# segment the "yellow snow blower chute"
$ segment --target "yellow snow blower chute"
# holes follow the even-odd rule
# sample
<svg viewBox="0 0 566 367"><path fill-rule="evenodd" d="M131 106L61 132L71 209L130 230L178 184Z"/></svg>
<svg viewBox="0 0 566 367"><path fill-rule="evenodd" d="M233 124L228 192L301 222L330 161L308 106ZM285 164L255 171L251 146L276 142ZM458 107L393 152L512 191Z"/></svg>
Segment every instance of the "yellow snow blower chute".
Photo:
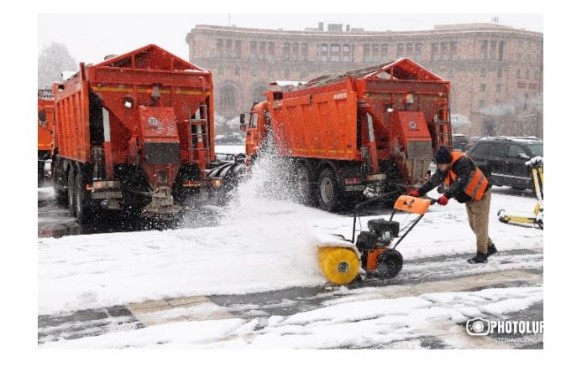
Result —
<svg viewBox="0 0 566 367"><path fill-rule="evenodd" d="M543 229L543 157L536 157L525 163L525 165L529 166L533 184L533 188L537 198L537 202L534 209L534 215L522 215L518 213L509 214L508 215L504 209L498 210L498 217L500 222L517 225L538 227L538 228Z"/></svg>
<svg viewBox="0 0 566 367"><path fill-rule="evenodd" d="M376 200L371 199L357 205L353 221L353 228L351 241L340 235L336 235L336 241L319 245L318 252L319 269L326 278L332 283L339 285L349 284L361 273L368 277L394 278L403 267L403 256L395 249L400 243L424 216L431 204L435 203L436 199L426 198L418 198L402 194L395 202L393 211L389 220L381 219L368 220L368 231L361 231L355 239L357 214L360 207ZM401 229L399 222L392 220L396 212L404 212L418 215ZM392 245L395 238L399 239Z"/></svg>

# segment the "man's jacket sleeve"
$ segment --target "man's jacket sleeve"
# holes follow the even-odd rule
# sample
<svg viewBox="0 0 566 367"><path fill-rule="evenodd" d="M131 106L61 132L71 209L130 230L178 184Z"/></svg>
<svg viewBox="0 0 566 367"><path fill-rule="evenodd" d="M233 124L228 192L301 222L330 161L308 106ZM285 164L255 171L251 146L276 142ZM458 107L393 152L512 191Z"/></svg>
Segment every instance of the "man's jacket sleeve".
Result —
<svg viewBox="0 0 566 367"><path fill-rule="evenodd" d="M425 184L418 190L421 197L427 193L433 189L438 186L444 181L445 177L445 173L437 169L435 172Z"/></svg>

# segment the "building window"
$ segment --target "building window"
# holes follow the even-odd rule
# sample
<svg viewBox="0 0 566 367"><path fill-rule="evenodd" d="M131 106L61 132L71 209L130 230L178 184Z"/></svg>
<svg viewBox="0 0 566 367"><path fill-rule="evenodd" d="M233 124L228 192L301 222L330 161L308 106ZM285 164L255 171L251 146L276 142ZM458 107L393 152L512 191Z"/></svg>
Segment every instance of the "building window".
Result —
<svg viewBox="0 0 566 367"><path fill-rule="evenodd" d="M268 59L271 60L274 58L275 54L274 42L269 42L268 45Z"/></svg>
<svg viewBox="0 0 566 367"><path fill-rule="evenodd" d="M234 74L237 76L241 75L240 74L240 68L239 66L235 66L234 69Z"/></svg>
<svg viewBox="0 0 566 367"><path fill-rule="evenodd" d="M498 60L501 61L504 59L504 51L505 41L500 41L499 44L499 51Z"/></svg>
<svg viewBox="0 0 566 367"><path fill-rule="evenodd" d="M527 54L526 56L526 60L528 63L531 62L531 54Z"/></svg>
<svg viewBox="0 0 566 367"><path fill-rule="evenodd" d="M483 100L479 100L479 107L480 109L485 107L485 101Z"/></svg>
<svg viewBox="0 0 566 367"><path fill-rule="evenodd" d="M308 44L306 43L302 43L301 46L301 60L306 61L308 60Z"/></svg>
<svg viewBox="0 0 566 367"><path fill-rule="evenodd" d="M250 58L252 59L256 59L257 57L257 42L255 41L251 41L250 44Z"/></svg>
<svg viewBox="0 0 566 367"><path fill-rule="evenodd" d="M441 59L443 60L447 60L449 59L448 50L448 42L442 42L441 45L441 51L440 49Z"/></svg>
<svg viewBox="0 0 566 367"><path fill-rule="evenodd" d="M299 60L299 44L295 42L295 43L292 44L291 59L297 61L295 60Z"/></svg>
<svg viewBox="0 0 566 367"><path fill-rule="evenodd" d="M233 86L225 86L221 88L220 97L220 106L225 107L235 107L236 103L235 101L236 99L236 92Z"/></svg>
<svg viewBox="0 0 566 367"><path fill-rule="evenodd" d="M382 44L381 47L381 52L380 57L383 59L388 59L388 44Z"/></svg>
<svg viewBox="0 0 566 367"><path fill-rule="evenodd" d="M518 62L522 62L522 55L521 53L517 53L517 60Z"/></svg>
<svg viewBox="0 0 566 367"><path fill-rule="evenodd" d="M240 40L236 40L235 43L235 57L239 59L241 58L241 42Z"/></svg>
<svg viewBox="0 0 566 367"><path fill-rule="evenodd" d="M413 43L407 43L406 46L406 56L411 57L413 56Z"/></svg>
<svg viewBox="0 0 566 367"><path fill-rule="evenodd" d="M454 67L450 67L448 70L448 75L446 75L450 78L454 77L455 69Z"/></svg>
<svg viewBox="0 0 566 367"><path fill-rule="evenodd" d="M516 74L516 78L519 79L521 78L521 70L519 69L517 69Z"/></svg>
<svg viewBox="0 0 566 367"><path fill-rule="evenodd" d="M283 59L288 61L289 59L290 61L291 47L289 42L285 42L283 48Z"/></svg>
<svg viewBox="0 0 566 367"><path fill-rule="evenodd" d="M259 41L259 50L258 54L260 60L264 60L266 55L266 43L265 41L261 41L260 43Z"/></svg>
<svg viewBox="0 0 566 367"><path fill-rule="evenodd" d="M290 70L289 68L285 68L284 71L284 77L285 79L289 79L290 77Z"/></svg>
<svg viewBox="0 0 566 367"><path fill-rule="evenodd" d="M416 43L415 46L415 59L417 60L421 60L423 51L423 44L421 43Z"/></svg>
<svg viewBox="0 0 566 367"><path fill-rule="evenodd" d="M223 57L224 45L224 43L222 39L217 39L216 52L217 57Z"/></svg>
<svg viewBox="0 0 566 367"><path fill-rule="evenodd" d="M530 69L527 69L525 73L525 79L530 79Z"/></svg>
<svg viewBox="0 0 566 367"><path fill-rule="evenodd" d="M491 60L495 60L496 58L497 41L491 41L490 44L490 58Z"/></svg>
<svg viewBox="0 0 566 367"><path fill-rule="evenodd" d="M481 83L480 86L480 90L481 92L485 92L486 90L486 85L485 83Z"/></svg>
<svg viewBox="0 0 566 367"><path fill-rule="evenodd" d="M435 61L438 59L439 53L439 44L437 43L432 43L431 48L431 61Z"/></svg>
<svg viewBox="0 0 566 367"><path fill-rule="evenodd" d="M502 91L502 86L501 84L497 84L496 87L496 92L498 92L498 93Z"/></svg>
<svg viewBox="0 0 566 367"><path fill-rule="evenodd" d="M498 68L497 71L497 77L500 78L503 76L503 70L500 68Z"/></svg>
<svg viewBox="0 0 566 367"><path fill-rule="evenodd" d="M219 65L218 69L218 73L219 75L223 75L224 73L224 69L223 65Z"/></svg>
<svg viewBox="0 0 566 367"><path fill-rule="evenodd" d="M480 72L480 76L482 77L486 77L487 75L487 71L486 67L481 67Z"/></svg>
<svg viewBox="0 0 566 367"><path fill-rule="evenodd" d="M457 43L456 41L452 41L451 43L450 41L450 60L455 60L457 55Z"/></svg>
<svg viewBox="0 0 566 367"><path fill-rule="evenodd" d="M232 41L233 40L229 39L225 41L225 49L224 51L225 57L231 58L233 57L232 52Z"/></svg>
<svg viewBox="0 0 566 367"><path fill-rule="evenodd" d="M350 45L343 45L342 48L342 61L345 62L350 62L350 54L351 52Z"/></svg>
<svg viewBox="0 0 566 367"><path fill-rule="evenodd" d="M480 50L480 59L484 59L483 60L487 59L487 52L488 42L487 40L483 40L481 43Z"/></svg>
<svg viewBox="0 0 566 367"><path fill-rule="evenodd" d="M540 71L536 70L535 69L533 79L537 81L539 80L539 72Z"/></svg>
<svg viewBox="0 0 566 367"><path fill-rule="evenodd" d="M328 45L326 44L321 44L321 55L320 55L322 63L323 62L327 62L328 60Z"/></svg>
<svg viewBox="0 0 566 367"><path fill-rule="evenodd" d="M371 61L371 48L370 44L364 44L363 47L363 62L367 62Z"/></svg>
<svg viewBox="0 0 566 367"><path fill-rule="evenodd" d="M331 59L330 57L331 62L339 62L340 60L340 45L338 44L332 44L331 47Z"/></svg>
<svg viewBox="0 0 566 367"><path fill-rule="evenodd" d="M397 46L397 58L402 57L405 55L404 48L404 44L400 43Z"/></svg>
<svg viewBox="0 0 566 367"><path fill-rule="evenodd" d="M378 44L373 44L372 47L372 52L371 61L378 61L380 56L380 45Z"/></svg>

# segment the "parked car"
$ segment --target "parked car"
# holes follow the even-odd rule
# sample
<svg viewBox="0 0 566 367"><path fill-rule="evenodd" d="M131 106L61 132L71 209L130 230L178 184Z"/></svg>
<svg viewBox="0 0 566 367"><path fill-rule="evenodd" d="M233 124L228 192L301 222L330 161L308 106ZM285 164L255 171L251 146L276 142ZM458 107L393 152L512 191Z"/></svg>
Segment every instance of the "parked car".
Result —
<svg viewBox="0 0 566 367"><path fill-rule="evenodd" d="M510 186L518 190L531 189L533 185L529 168L524 164L530 159L537 156L543 157L543 140L535 137L488 137L490 138L480 138L467 154L488 174L493 185L500 186Z"/></svg>

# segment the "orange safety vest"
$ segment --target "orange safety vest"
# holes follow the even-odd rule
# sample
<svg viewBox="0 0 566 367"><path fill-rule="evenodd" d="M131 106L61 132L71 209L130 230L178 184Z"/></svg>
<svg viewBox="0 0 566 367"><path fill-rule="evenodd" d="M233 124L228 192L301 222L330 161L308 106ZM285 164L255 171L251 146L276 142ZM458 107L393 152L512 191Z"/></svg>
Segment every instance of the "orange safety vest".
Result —
<svg viewBox="0 0 566 367"><path fill-rule="evenodd" d="M474 200L477 201L481 200L485 192L488 185L488 181L481 170L476 166L476 169L471 172L470 178L468 184L464 187L464 192ZM446 187L450 187L450 185L456 181L457 177L456 173L452 170L452 166L448 172L445 179L445 183ZM467 157L464 153L460 152L452 152L452 164L458 160L463 157Z"/></svg>

